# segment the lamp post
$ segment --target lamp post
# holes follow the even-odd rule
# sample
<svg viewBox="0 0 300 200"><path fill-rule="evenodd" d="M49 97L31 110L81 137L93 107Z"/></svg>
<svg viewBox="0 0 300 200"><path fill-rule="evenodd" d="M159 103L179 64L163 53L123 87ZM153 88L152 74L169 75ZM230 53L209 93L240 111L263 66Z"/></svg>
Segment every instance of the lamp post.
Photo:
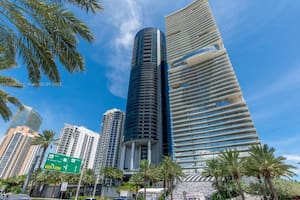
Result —
<svg viewBox="0 0 300 200"><path fill-rule="evenodd" d="M87 154L87 145L85 146L84 155L82 161L80 173L81 173L80 176L79 181L77 187L75 198L75 200L78 200L78 197L81 185L82 180L84 173L84 168L85 170L84 166Z"/></svg>
<svg viewBox="0 0 300 200"><path fill-rule="evenodd" d="M35 167L39 157L39 155L36 155L36 156L33 163L32 164L28 173L25 181L22 188L22 192L23 194L26 193L27 188L29 183Z"/></svg>

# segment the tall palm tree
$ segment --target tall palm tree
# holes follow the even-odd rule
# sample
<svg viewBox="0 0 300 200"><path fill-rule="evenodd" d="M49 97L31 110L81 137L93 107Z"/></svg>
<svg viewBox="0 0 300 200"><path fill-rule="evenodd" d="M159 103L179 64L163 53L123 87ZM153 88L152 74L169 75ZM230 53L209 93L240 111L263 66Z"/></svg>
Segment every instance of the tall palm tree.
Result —
<svg viewBox="0 0 300 200"><path fill-rule="evenodd" d="M236 150L227 149L219 155L219 161L222 165L224 169L225 173L226 173L231 176L232 176L236 183L238 187L239 192L243 200L245 200L245 198L243 190L241 185L240 178L242 174L243 170L243 167L241 159L239 157L239 152Z"/></svg>
<svg viewBox="0 0 300 200"><path fill-rule="evenodd" d="M146 200L146 187L148 182L152 179L153 175L153 169L155 167L151 164L150 164L148 160L141 160L140 163L140 168L139 172L140 172L143 178L144 194L144 199Z"/></svg>
<svg viewBox="0 0 300 200"><path fill-rule="evenodd" d="M78 50L78 36L89 42L94 41L94 36L86 24L81 21L71 12L63 7L63 3L70 3L82 8L88 12L90 11L94 13L102 8L98 0L90 0L86 1L78 0L19 0L18 1L2 0L0 4L0 70L8 69L16 65L16 59L21 60L27 68L29 80L33 83L34 86L39 86L43 72L53 83L60 83L60 78L57 64L59 63L69 72L79 72L84 70L84 61L82 56ZM9 120L12 114L8 104L8 102L22 109L22 104L14 97L0 89L0 114L5 121ZM2 76L0 76L0 85L20 88L22 85L14 79Z"/></svg>
<svg viewBox="0 0 300 200"><path fill-rule="evenodd" d="M272 180L274 177L283 176L292 176L296 174L289 170L291 169L295 169L295 167L290 165L285 164L284 161L287 159L281 156L277 157L274 155L275 151L275 149L271 147L271 148L266 144L262 146L259 145L253 146L249 149L251 151L249 152L250 156L249 159L251 159L253 164L251 169L257 172L264 177L267 182L272 193L273 197L274 200L278 200L278 196L275 188L273 184Z"/></svg>
<svg viewBox="0 0 300 200"><path fill-rule="evenodd" d="M33 145L41 145L42 149L42 153L40 159L39 165L38 168L41 169L41 166L45 156L45 154L49 146L51 147L51 144L57 140L55 138L54 140L55 132L51 130L45 130L37 137L35 137L31 143Z"/></svg>
<svg viewBox="0 0 300 200"><path fill-rule="evenodd" d="M171 199L172 200L173 200L173 184L175 179L179 179L185 176L185 175L182 171L181 167L174 161L173 161L171 157L164 157L164 158L161 164L161 168L162 172L164 175L167 181L169 190L170 191Z"/></svg>
<svg viewBox="0 0 300 200"><path fill-rule="evenodd" d="M215 178L216 188L218 193L218 197L216 198L219 198L220 192L221 192L219 184L219 178L223 177L222 176L222 169L221 164L218 159L214 158L206 161L206 166L204 168L204 172L203 170L202 175L207 176L211 176Z"/></svg>

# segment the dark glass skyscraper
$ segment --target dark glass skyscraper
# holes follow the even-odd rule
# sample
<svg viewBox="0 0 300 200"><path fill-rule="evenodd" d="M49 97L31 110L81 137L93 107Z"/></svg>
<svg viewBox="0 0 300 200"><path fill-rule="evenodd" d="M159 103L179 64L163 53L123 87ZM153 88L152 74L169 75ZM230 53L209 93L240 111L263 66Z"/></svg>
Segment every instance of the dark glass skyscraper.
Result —
<svg viewBox="0 0 300 200"><path fill-rule="evenodd" d="M168 142L171 143L170 138L168 95L167 67L166 56L166 48L165 35L159 30L155 28L144 28L136 34L134 45L128 94L125 123L123 147L121 153L121 168L132 170L137 169L140 160L147 159L153 163L158 163L161 159L163 154L171 154L172 151Z"/></svg>

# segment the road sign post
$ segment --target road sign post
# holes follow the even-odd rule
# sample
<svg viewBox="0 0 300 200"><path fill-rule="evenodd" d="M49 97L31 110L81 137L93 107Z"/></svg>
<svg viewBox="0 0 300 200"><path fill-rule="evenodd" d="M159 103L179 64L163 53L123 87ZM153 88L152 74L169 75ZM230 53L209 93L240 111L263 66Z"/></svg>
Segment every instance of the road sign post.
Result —
<svg viewBox="0 0 300 200"><path fill-rule="evenodd" d="M81 169L81 167L82 159L78 158L71 157L59 154L49 153L46 161L44 167L45 170L49 170L53 171L69 173L79 174Z"/></svg>

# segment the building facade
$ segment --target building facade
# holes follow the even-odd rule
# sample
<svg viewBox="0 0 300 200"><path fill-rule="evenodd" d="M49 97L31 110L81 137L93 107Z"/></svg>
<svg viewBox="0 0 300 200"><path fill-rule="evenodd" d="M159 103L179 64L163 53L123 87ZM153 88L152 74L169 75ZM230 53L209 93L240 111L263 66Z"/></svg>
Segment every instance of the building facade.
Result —
<svg viewBox="0 0 300 200"><path fill-rule="evenodd" d="M111 167L118 168L119 166L119 154L121 142L121 138L123 130L124 120L124 114L121 110L117 109L112 109L110 110L109 110L104 113L101 125L101 139L99 140L94 169L95 169L98 173L101 168L106 167Z"/></svg>
<svg viewBox="0 0 300 200"><path fill-rule="evenodd" d="M128 170L133 170L138 169L140 160L146 159L153 163L159 163L163 154L168 155L171 151L168 144L170 136L170 131L168 109L168 92L167 69L166 57L165 36L161 31L155 28L144 28L137 33L135 37L132 59L128 94L124 130L123 146L121 152L121 169Z"/></svg>
<svg viewBox="0 0 300 200"><path fill-rule="evenodd" d="M93 169L94 165L95 156L96 156L97 147L99 140L100 136L99 134L81 126L72 125L68 124L64 124L64 128L61 131L59 141L55 153L82 159L84 163L83 166L85 168Z"/></svg>
<svg viewBox="0 0 300 200"><path fill-rule="evenodd" d="M40 145L31 145L31 141L36 137L38 137L38 133L33 131L29 128L24 126L18 126L15 128L11 128L5 136L1 144L0 149L0 178L5 179L14 176L23 175L29 172L30 168L39 152L40 148Z"/></svg>
<svg viewBox="0 0 300 200"><path fill-rule="evenodd" d="M18 110L17 112L13 117L8 128L8 130L12 128L16 128L18 126L25 126L33 130L34 131L38 131L41 125L42 121L42 117L32 108L28 106L24 106L24 109L22 110Z"/></svg>
<svg viewBox="0 0 300 200"><path fill-rule="evenodd" d="M246 156L248 149L251 145L260 144L255 128L231 63L216 24L207 0L197 0L187 6L171 14L165 18L167 41L168 62L170 66L169 73L170 95L170 101L172 125L174 157L184 170L185 173L201 173L206 160L216 156L219 153L229 148L239 150L242 156Z"/></svg>

